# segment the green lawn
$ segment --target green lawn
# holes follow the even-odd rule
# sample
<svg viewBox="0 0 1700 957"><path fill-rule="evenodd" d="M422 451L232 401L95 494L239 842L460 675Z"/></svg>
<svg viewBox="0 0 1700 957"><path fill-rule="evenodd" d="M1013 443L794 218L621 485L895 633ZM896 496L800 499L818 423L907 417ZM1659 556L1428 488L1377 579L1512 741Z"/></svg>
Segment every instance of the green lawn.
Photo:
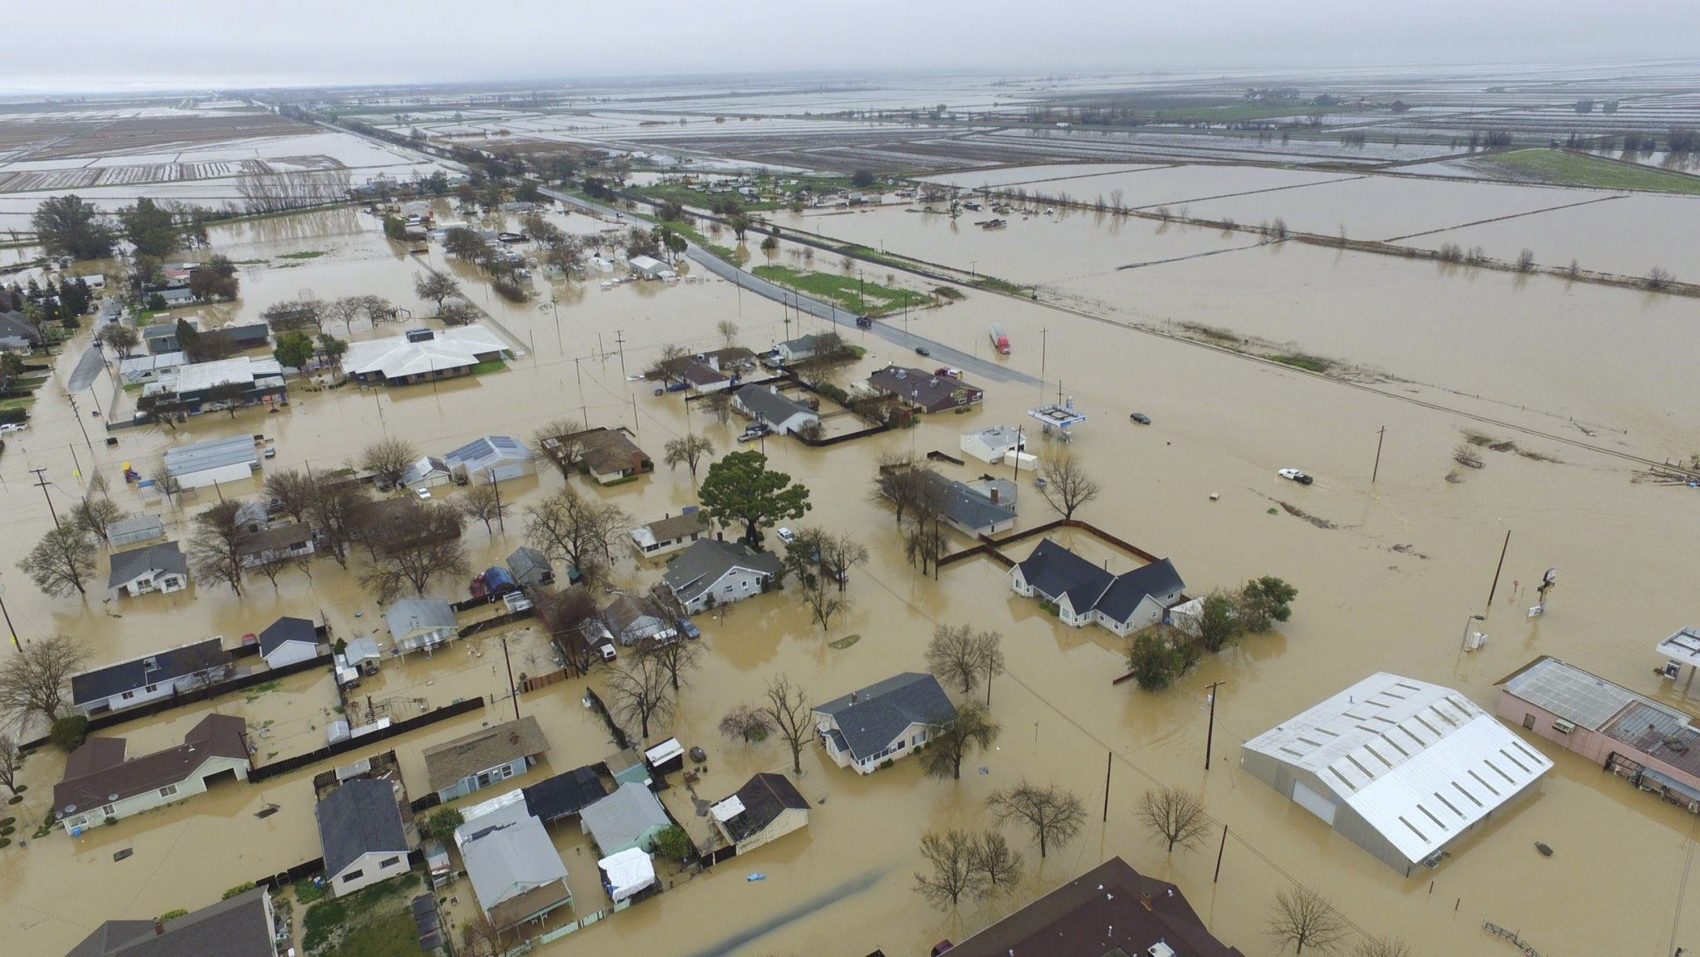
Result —
<svg viewBox="0 0 1700 957"><path fill-rule="evenodd" d="M349 934L340 945L325 953L325 957L428 957L418 944L416 924L410 912L404 910L366 924Z"/></svg>
<svg viewBox="0 0 1700 957"><path fill-rule="evenodd" d="M1608 159L1603 157L1557 149L1536 148L1511 151L1476 160L1473 165L1500 169L1520 179L1531 179L1554 184L1604 188L1700 194L1700 177Z"/></svg>
<svg viewBox="0 0 1700 957"><path fill-rule="evenodd" d="M307 908L303 917L303 948L313 957L410 957L419 954L409 903L420 882L418 872L411 872L358 891L349 896L321 900Z"/></svg>
<svg viewBox="0 0 1700 957"><path fill-rule="evenodd" d="M498 359L494 359L478 363L472 367L471 374L477 376L503 371L507 369L507 364L505 360Z"/></svg>
<svg viewBox="0 0 1700 957"><path fill-rule="evenodd" d="M877 283L860 281L856 276L817 272L803 272L783 266L764 265L755 267L752 271L761 278L835 302L850 311L871 316L880 316L903 310L905 306L919 308L932 304L932 297L924 293L883 286Z"/></svg>

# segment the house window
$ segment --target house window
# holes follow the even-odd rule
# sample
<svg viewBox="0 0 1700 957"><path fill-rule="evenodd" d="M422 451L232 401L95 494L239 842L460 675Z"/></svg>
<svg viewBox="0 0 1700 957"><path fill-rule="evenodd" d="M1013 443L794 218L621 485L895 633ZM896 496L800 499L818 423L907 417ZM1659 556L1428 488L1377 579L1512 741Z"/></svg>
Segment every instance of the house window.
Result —
<svg viewBox="0 0 1700 957"><path fill-rule="evenodd" d="M380 862L380 868L388 868L397 865L400 860L399 856L393 856Z"/></svg>
<svg viewBox="0 0 1700 957"><path fill-rule="evenodd" d="M159 795L162 797L169 797L175 795L178 791L177 785L169 785L159 789Z"/></svg>
<svg viewBox="0 0 1700 957"><path fill-rule="evenodd" d="M148 693L152 693L156 691L158 687L157 684L150 684L145 687L145 691Z"/></svg>
<svg viewBox="0 0 1700 957"><path fill-rule="evenodd" d="M109 817L115 816L115 805L110 804L103 807L102 811L104 816Z"/></svg>
<svg viewBox="0 0 1700 957"><path fill-rule="evenodd" d="M1535 727L1535 716L1531 713L1527 713L1522 723L1523 728L1531 730Z"/></svg>
<svg viewBox="0 0 1700 957"><path fill-rule="evenodd" d="M135 697L135 691L125 691L120 696L122 700L129 700Z"/></svg>
<svg viewBox="0 0 1700 957"><path fill-rule="evenodd" d="M363 870L352 870L343 875L342 880L346 883L352 882L362 877L363 877Z"/></svg>

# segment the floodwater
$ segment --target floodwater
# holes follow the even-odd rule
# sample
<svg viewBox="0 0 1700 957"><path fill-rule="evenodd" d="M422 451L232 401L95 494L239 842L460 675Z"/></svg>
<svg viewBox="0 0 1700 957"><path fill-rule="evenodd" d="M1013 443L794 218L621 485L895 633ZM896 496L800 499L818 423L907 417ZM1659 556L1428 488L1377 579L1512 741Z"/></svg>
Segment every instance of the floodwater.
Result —
<svg viewBox="0 0 1700 957"><path fill-rule="evenodd" d="M1096 202L1101 195L1108 203L1116 190L1122 190L1124 204L1130 208L1168 204L1173 206L1222 196L1353 179L1356 174L1218 165L1187 165L1135 168L1130 172L1070 177L1067 166L1052 165L1027 168L1036 173L1026 191L1051 196L1067 196L1078 202ZM969 189L995 182L976 170L937 178ZM1009 176L1013 171L1000 169L999 176Z"/></svg>
<svg viewBox="0 0 1700 957"><path fill-rule="evenodd" d="M1553 654L1652 696L1696 709L1650 675L1655 641L1691 621L1693 491L1635 482L1624 460L1502 431L1562 464L1484 451L1488 467L1448 483L1452 451L1474 412L1549 431L1553 416L1412 385L1370 392L1027 302L969 291L964 302L910 316L911 331L983 356L986 322L1000 321L1016 343L1009 367L1046 380L1043 386L990 385L984 409L824 450L769 439L770 461L812 489L808 523L856 533L872 554L849 582L850 610L823 633L797 601L769 594L705 617L704 662L681 695L678 715L652 732L710 752L698 796L719 799L756 771L789 768L781 741L745 746L717 734L720 715L784 673L819 702L921 662L934 623L965 623L1002 632L1010 669L991 689L1002 737L956 781L925 781L911 762L863 779L808 751L798 787L815 803L808 828L539 952L548 956L597 948L674 955L845 952L919 953L943 936L958 939L1112 854L1179 884L1220 938L1255 957L1276 952L1264 934L1267 901L1291 879L1319 889L1365 932L1400 934L1423 953L1483 953L1482 920L1518 928L1543 953L1663 953L1700 941L1700 907L1686 888L1696 820L1539 741L1558 764L1534 798L1501 818L1436 871L1406 880L1236 768L1237 744L1371 671L1385 668L1450 685L1491 707L1495 681L1537 654ZM1294 247L1260 248L1109 275L1132 284L1062 289L1169 318L1245 328L1404 374L1455 359L1484 392L1563 399L1579 420L1633 424L1630 436L1583 437L1604 447L1699 447L1693 401L1672 393L1661 432L1654 386L1680 381L1641 340L1682 355L1687 300L1652 305L1638 293L1446 272L1397 260ZM865 496L881 452L954 450L963 430L1025 421L1025 410L1053 398L1059 382L1089 416L1073 446L1104 492L1081 516L1176 563L1194 594L1275 573L1300 588L1292 622L1203 663L1160 695L1109 684L1123 670L1120 643L1106 632L1068 629L1009 591L1005 573L984 559L949 567L935 583L904 564L893 518ZM505 372L405 391L298 393L287 412L195 419L192 437L262 432L278 440L273 468L339 463L379 434L402 435L437 453L488 431L526 436L545 419L586 410L592 425L634 424L645 449L695 428L727 451L734 431L626 379L670 341L712 342L716 321L732 318L748 346L820 328L722 282L626 285L606 290L560 290L560 324L534 304L492 311L534 350ZM62 835L0 851L0 932L30 953L63 952L101 919L209 904L225 886L317 856L307 769L253 786L234 786L72 841ZM379 610L333 562L250 586L241 601L225 587L114 605L41 599L11 564L51 522L25 468L47 466L61 512L71 497L69 440L86 470L150 456L172 436L132 430L90 460L61 397L46 388L35 427L4 458L7 606L25 635L74 630L112 659L215 632L232 638L293 612L359 631ZM918 837L931 828L987 825L984 796L1025 777L1067 786L1087 804L1089 828L1041 864L1028 844L1028 876L1008 898L943 915L912 894ZM409 304L413 269L358 215L320 237L258 223L216 248L242 260L323 247L331 255L245 274L242 317L309 287L322 296L370 290ZM1211 815L1231 828L1219 884L1212 882L1215 847L1167 856L1133 815L1134 801L1153 781L1203 790ZM387 663L381 687L392 698L502 693L488 639L398 665ZM523 697L552 742L546 764L516 785L605 756L611 746L573 679ZM614 490L579 485L646 521L693 501L688 473L662 470ZM888 217L887 249L966 267L939 225L896 210L839 218L846 224ZM509 700L395 742L410 789L422 792L421 748L513 715ZM1012 226L1000 238L1055 277L1083 239ZM1456 635L1484 605L1505 532L1514 533L1480 653L1459 656ZM39 819L63 759L43 754L26 766L23 820ZM475 567L523 541L522 522L510 515L506 531L466 530ZM1203 772L1204 685L1223 679L1211 772ZM1526 620L1530 584L1549 566L1563 569L1546 617ZM1549 373L1527 365L1507 327L1544 330ZM877 338L856 337L869 351L860 371L914 356ZM520 505L559 487L558 473L510 483ZM1019 521L1029 527L1053 516L1024 484ZM621 585L653 581L659 567L628 560L616 572ZM1277 479L1280 466L1301 466L1319 478L1308 488ZM1283 512L1283 501L1334 527L1319 527ZM681 817L694 812L676 790L663 799ZM1621 336L1624 315L1648 326L1644 335ZM1388 432L1374 484L1376 429ZM1125 421L1133 408L1153 416L1147 429ZM249 817L269 800L282 808L261 822ZM567 857L577 888L587 863ZM1107 823L1103 776L1112 753ZM955 478L985 470L942 465Z"/></svg>

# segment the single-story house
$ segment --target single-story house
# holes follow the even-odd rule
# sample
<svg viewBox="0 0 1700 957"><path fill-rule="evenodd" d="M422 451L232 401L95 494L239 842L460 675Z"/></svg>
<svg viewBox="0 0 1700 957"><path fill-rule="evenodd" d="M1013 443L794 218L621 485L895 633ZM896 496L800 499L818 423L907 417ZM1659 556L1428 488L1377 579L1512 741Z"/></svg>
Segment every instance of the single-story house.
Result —
<svg viewBox="0 0 1700 957"><path fill-rule="evenodd" d="M154 753L125 760L126 742L121 738L91 737L67 758L64 777L54 788L54 810L67 833L87 828L112 819L120 819L201 793L220 780L246 780L251 765L243 718L215 713L206 716L186 733L183 744Z"/></svg>
<svg viewBox="0 0 1700 957"><path fill-rule="evenodd" d="M70 677L72 709L86 715L122 710L181 693L202 689L228 676L231 665L231 655L222 648L221 638L213 637L151 654L143 657L82 672Z"/></svg>
<svg viewBox="0 0 1700 957"><path fill-rule="evenodd" d="M902 673L813 708L813 720L830 758L840 767L851 767L861 774L870 774L887 761L900 759L926 743L934 726L953 720L957 712L932 674Z"/></svg>
<svg viewBox="0 0 1700 957"><path fill-rule="evenodd" d="M808 335L778 343L774 348L774 352L782 363L790 364L808 360L833 349L842 348L843 339L834 332Z"/></svg>
<svg viewBox="0 0 1700 957"><path fill-rule="evenodd" d="M572 904L567 871L541 821L530 813L522 800L499 805L487 813L470 819L456 829L454 836L479 905L498 933Z"/></svg>
<svg viewBox="0 0 1700 957"><path fill-rule="evenodd" d="M646 640L668 641L677 635L676 625L651 599L616 592L601 612L601 618L608 629L622 645L630 646Z"/></svg>
<svg viewBox="0 0 1700 957"><path fill-rule="evenodd" d="M145 513L125 517L110 524L107 529L107 537L111 546L115 548L131 545L163 537L165 533L163 522L158 516Z"/></svg>
<svg viewBox="0 0 1700 957"><path fill-rule="evenodd" d="M869 376L868 383L871 390L879 394L892 396L903 404L925 413L934 413L969 407L980 403L984 396L983 390L964 384L960 379L934 374L922 369L892 365L876 371Z"/></svg>
<svg viewBox="0 0 1700 957"><path fill-rule="evenodd" d="M384 615L397 650L401 653L433 649L459 637L459 623L453 606L447 600L414 598L398 600Z"/></svg>
<svg viewBox="0 0 1700 957"><path fill-rule="evenodd" d="M187 562L177 541L163 543L111 554L108 593L111 600L126 596L133 597L152 592L166 594L188 589L190 578Z"/></svg>
<svg viewBox="0 0 1700 957"><path fill-rule="evenodd" d="M351 342L341 361L343 371L348 377L361 384L411 384L471 374L480 363L511 358L511 352L498 336L482 325L471 324L439 330L415 330L401 336Z"/></svg>
<svg viewBox="0 0 1700 957"><path fill-rule="evenodd" d="M580 454L585 471L600 484L608 485L654 471L654 463L646 453L632 441L623 430L602 428L583 434Z"/></svg>
<svg viewBox="0 0 1700 957"><path fill-rule="evenodd" d="M146 298L151 300L153 296L158 295L168 307L187 305L196 301L196 297L190 288L186 284L181 286L170 286L148 290Z"/></svg>
<svg viewBox="0 0 1700 957"><path fill-rule="evenodd" d="M735 375L752 370L756 364L755 352L739 345L700 353L696 359L725 374Z"/></svg>
<svg viewBox="0 0 1700 957"><path fill-rule="evenodd" d="M1170 561L1165 558L1117 576L1048 539L1044 539L1028 558L1011 568L1012 588L1018 595L1036 596L1055 605L1059 619L1075 628L1094 622L1121 636L1161 621L1166 611L1182 601L1185 585Z"/></svg>
<svg viewBox="0 0 1700 957"><path fill-rule="evenodd" d="M1000 425L962 434L960 438L960 449L965 453L990 464L1002 463L1010 452L1024 452L1026 448L1025 437L1021 429Z"/></svg>
<svg viewBox="0 0 1700 957"><path fill-rule="evenodd" d="M1408 878L1421 867L1435 867L1495 813L1531 791L1553 763L1457 690L1379 671L1244 743L1240 767Z"/></svg>
<svg viewBox="0 0 1700 957"><path fill-rule="evenodd" d="M777 434L791 434L818 428L821 421L819 414L814 410L781 394L775 386L751 384L740 388L734 393L733 407Z"/></svg>
<svg viewBox="0 0 1700 957"><path fill-rule="evenodd" d="M776 585L783 574L783 561L771 552L757 551L744 542L730 543L714 539L701 539L691 544L679 555L669 560L663 579L670 591L688 612L695 614L714 606L732 603L767 591Z"/></svg>
<svg viewBox="0 0 1700 957"><path fill-rule="evenodd" d="M522 789L525 803L531 814L548 824L580 813L586 807L604 798L607 792L596 769L590 766L582 766Z"/></svg>
<svg viewBox="0 0 1700 957"><path fill-rule="evenodd" d="M247 324L222 327L211 332L223 337L238 351L270 347L270 330L265 322Z"/></svg>
<svg viewBox="0 0 1700 957"><path fill-rule="evenodd" d="M551 584L554 580L552 564L543 552L528 546L519 546L507 557L506 563L516 583L523 588L533 588Z"/></svg>
<svg viewBox="0 0 1700 957"><path fill-rule="evenodd" d="M326 881L333 896L342 896L408 871L410 846L400 804L405 798L398 783L369 777L348 779L316 804L315 812L323 854Z"/></svg>
<svg viewBox="0 0 1700 957"><path fill-rule="evenodd" d="M693 360L684 364L678 371L678 377L686 383L692 393L700 395L727 390L734 385L734 379L707 363L699 360Z"/></svg>
<svg viewBox="0 0 1700 957"><path fill-rule="evenodd" d="M287 391L282 366L275 358L239 356L232 358L185 364L172 371L158 374L155 381L144 387L143 396L170 395L189 412L257 404L263 402L287 402Z"/></svg>
<svg viewBox="0 0 1700 957"><path fill-rule="evenodd" d="M667 515L663 519L633 528L630 533L634 548L641 554L647 556L660 556L679 550L711 533L710 524L706 512L693 507L677 516Z"/></svg>
<svg viewBox="0 0 1700 957"><path fill-rule="evenodd" d="M448 484L453 481L453 477L447 465L442 459L429 456L424 456L404 470L401 477L401 483L411 489L427 489Z"/></svg>
<svg viewBox="0 0 1700 957"><path fill-rule="evenodd" d="M619 786L612 794L583 808L581 812L581 828L590 835L603 855L608 856L633 848L651 851L655 836L673 824L661 803L647 787L633 781Z"/></svg>
<svg viewBox="0 0 1700 957"><path fill-rule="evenodd" d="M237 542L242 564L247 569L312 555L316 549L311 528L303 523L288 522L244 534Z"/></svg>
<svg viewBox="0 0 1700 957"><path fill-rule="evenodd" d="M223 957L278 957L275 929L276 919L267 887L261 886L173 919L106 920L65 957L199 957L213 953Z"/></svg>
<svg viewBox="0 0 1700 957"><path fill-rule="evenodd" d="M518 720L488 727L445 743L426 748L424 754L429 789L437 793L442 801L447 802L524 773L550 747L535 717L527 716Z"/></svg>
<svg viewBox="0 0 1700 957"><path fill-rule="evenodd" d="M41 331L20 311L0 312L0 341L15 340L17 344L9 347L26 351L40 345L43 341Z"/></svg>
<svg viewBox="0 0 1700 957"><path fill-rule="evenodd" d="M758 773L734 794L711 806L709 814L715 826L727 843L734 846L739 854L747 853L761 846L808 825L809 803L786 776L773 773Z"/></svg>
<svg viewBox="0 0 1700 957"><path fill-rule="evenodd" d="M147 383L158 381L163 376L176 374L188 361L186 354L178 351L157 354L143 355L120 359L118 363L119 374L126 384Z"/></svg>
<svg viewBox="0 0 1700 957"><path fill-rule="evenodd" d="M206 487L225 482L248 480L259 467L261 453L251 437L235 436L170 448L164 453L164 465L167 474L184 490Z"/></svg>
<svg viewBox="0 0 1700 957"><path fill-rule="evenodd" d="M257 636L260 652L270 668L275 669L317 657L319 645L318 629L310 619L285 616L278 619L264 629Z"/></svg>
<svg viewBox="0 0 1700 957"><path fill-rule="evenodd" d="M446 454L442 459L449 472L462 481L482 483L492 481L499 482L535 473L535 456L524 444L510 436L490 435L479 438Z"/></svg>
<svg viewBox="0 0 1700 957"><path fill-rule="evenodd" d="M176 324L172 321L161 321L145 326L140 330L143 346L150 355L179 352L181 348L176 335Z"/></svg>
<svg viewBox="0 0 1700 957"><path fill-rule="evenodd" d="M935 487L935 494L945 520L956 529L970 536L993 535L1013 528L1016 517L1014 484L1008 480L985 479L973 485L950 479L933 471L921 470L920 475Z"/></svg>
<svg viewBox="0 0 1700 957"><path fill-rule="evenodd" d="M645 279L661 279L670 278L675 275L675 271L667 264L645 254L629 258L628 263L634 276Z"/></svg>

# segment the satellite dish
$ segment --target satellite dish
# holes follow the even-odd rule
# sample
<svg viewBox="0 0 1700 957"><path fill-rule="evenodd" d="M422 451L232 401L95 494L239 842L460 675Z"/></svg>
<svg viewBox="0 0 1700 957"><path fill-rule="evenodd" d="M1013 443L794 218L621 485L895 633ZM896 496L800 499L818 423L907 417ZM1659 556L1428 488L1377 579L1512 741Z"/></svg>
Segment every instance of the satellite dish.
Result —
<svg viewBox="0 0 1700 957"><path fill-rule="evenodd" d="M110 793L108 797L108 801L111 802L115 801L119 799L119 795L116 793Z"/></svg>

